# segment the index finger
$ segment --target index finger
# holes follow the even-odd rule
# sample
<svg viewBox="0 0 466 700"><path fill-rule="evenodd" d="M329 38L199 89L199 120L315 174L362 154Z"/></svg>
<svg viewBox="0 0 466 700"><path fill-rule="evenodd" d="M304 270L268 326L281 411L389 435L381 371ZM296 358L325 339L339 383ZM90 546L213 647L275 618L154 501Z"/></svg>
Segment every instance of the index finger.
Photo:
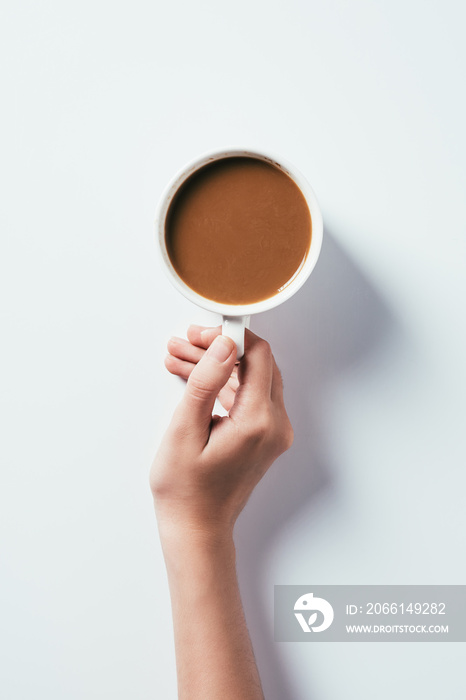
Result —
<svg viewBox="0 0 466 700"><path fill-rule="evenodd" d="M191 325L188 329L187 334L188 340L194 345L201 348L207 349L213 341L217 335L221 334L222 330L221 326L215 327L207 327L196 325Z"/></svg>
<svg viewBox="0 0 466 700"><path fill-rule="evenodd" d="M274 365L274 360L270 346L268 342L246 329L245 334L245 353L238 366L238 378L239 384L234 405L230 411L230 417L240 417L245 414L249 415L250 411L259 409L265 402L269 403L271 399Z"/></svg>

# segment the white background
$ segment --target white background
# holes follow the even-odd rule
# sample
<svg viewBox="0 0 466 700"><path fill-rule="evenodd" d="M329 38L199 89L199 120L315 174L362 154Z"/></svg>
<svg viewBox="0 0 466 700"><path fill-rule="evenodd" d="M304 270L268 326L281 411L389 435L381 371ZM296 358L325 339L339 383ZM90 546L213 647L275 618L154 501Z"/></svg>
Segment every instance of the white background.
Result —
<svg viewBox="0 0 466 700"><path fill-rule="evenodd" d="M1 103L1 479L0 502L1 534L0 693L7 700L176 699L175 667L168 592L147 480L150 462L183 385L162 368L168 336L183 333L190 322L218 322L177 295L158 268L153 232L155 205L168 179L189 160L207 150L234 144L269 149L292 161L309 179L321 202L326 238L319 264L302 290L282 307L253 319L252 328L270 341L284 376L287 406L297 435L293 449L274 465L244 511L237 532L241 586L267 700L463 699L466 691L463 644L273 644L273 584L465 584L465 297L465 4L448 0L191 2L12 0L2 5L0 23Z"/></svg>

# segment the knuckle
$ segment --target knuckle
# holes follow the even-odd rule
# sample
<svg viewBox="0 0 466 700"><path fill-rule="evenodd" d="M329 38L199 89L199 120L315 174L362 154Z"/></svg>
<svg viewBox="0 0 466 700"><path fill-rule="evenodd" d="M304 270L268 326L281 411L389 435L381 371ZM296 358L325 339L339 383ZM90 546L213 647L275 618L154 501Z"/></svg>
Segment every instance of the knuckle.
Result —
<svg viewBox="0 0 466 700"><path fill-rule="evenodd" d="M283 439L284 451L288 450L292 445L294 441L294 431L292 427L290 422L288 421L283 432Z"/></svg>
<svg viewBox="0 0 466 700"><path fill-rule="evenodd" d="M188 380L189 392L192 398L204 401L209 398L212 394L213 388L206 382L201 378L197 377L192 374Z"/></svg>
<svg viewBox="0 0 466 700"><path fill-rule="evenodd" d="M264 356L264 358L268 359L268 360L272 359L273 356L271 347L268 341L262 339L258 342L258 346L261 352Z"/></svg>
<svg viewBox="0 0 466 700"><path fill-rule="evenodd" d="M164 458L163 449L159 449L157 454L152 463L149 473L149 484L152 494L155 499L163 498L169 491L170 485L170 479L168 478L168 474Z"/></svg>
<svg viewBox="0 0 466 700"><path fill-rule="evenodd" d="M252 438L259 441L264 440L269 436L272 430L272 420L271 415L268 410L263 410L254 417L254 421L250 424L249 429L249 433Z"/></svg>
<svg viewBox="0 0 466 700"><path fill-rule="evenodd" d="M149 473L149 486L153 496L156 499L160 499L166 494L167 490L166 483L161 474L154 469L152 466Z"/></svg>
<svg viewBox="0 0 466 700"><path fill-rule="evenodd" d="M277 456L284 453L292 446L294 439L294 431L287 416L276 419L273 429L274 446Z"/></svg>

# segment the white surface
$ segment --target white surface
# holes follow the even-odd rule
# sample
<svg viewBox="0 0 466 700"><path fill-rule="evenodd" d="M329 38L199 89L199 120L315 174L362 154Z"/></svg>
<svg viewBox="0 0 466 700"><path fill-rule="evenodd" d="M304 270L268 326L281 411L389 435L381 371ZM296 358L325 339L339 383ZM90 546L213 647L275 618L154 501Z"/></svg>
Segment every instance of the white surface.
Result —
<svg viewBox="0 0 466 700"><path fill-rule="evenodd" d="M1 307L1 604L0 693L5 699L175 699L176 691L168 592L147 483L148 465L183 386L162 370L166 339L183 333L189 322L212 319L177 295L156 265L153 220L157 200L168 179L188 160L209 149L242 142L278 152L301 169L315 189L323 211L327 235L318 265L306 286L286 305L253 320L252 328L270 339L284 375L287 401L297 437L291 452L276 464L247 507L237 530L242 590L268 700L457 699L465 697L464 644L272 644L272 599L274 583L465 583L465 461L464 417L466 336L464 331L466 183L464 4L458 2L241 2L113 3L100 1L73 3L48 1L4 3L0 25L2 78L0 303Z"/></svg>

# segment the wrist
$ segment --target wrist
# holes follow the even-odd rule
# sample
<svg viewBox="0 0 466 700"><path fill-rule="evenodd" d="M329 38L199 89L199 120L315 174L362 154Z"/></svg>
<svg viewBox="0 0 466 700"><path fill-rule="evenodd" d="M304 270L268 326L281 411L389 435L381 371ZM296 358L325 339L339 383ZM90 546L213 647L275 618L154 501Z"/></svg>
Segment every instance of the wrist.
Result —
<svg viewBox="0 0 466 700"><path fill-rule="evenodd" d="M220 517L216 514L204 514L189 512L185 509L171 508L166 503L162 504L154 502L157 519L159 535L166 561L173 558L183 558L200 555L217 557L222 553L230 551L234 552L233 529L233 523Z"/></svg>
<svg viewBox="0 0 466 700"><path fill-rule="evenodd" d="M218 503L214 503L210 501L202 502L194 497L190 499L180 499L154 498L154 506L159 530L160 538L171 542L189 540L194 544L203 542L207 544L232 539L235 518L233 518L226 507L220 507Z"/></svg>
<svg viewBox="0 0 466 700"><path fill-rule="evenodd" d="M202 530L192 530L173 528L159 530L160 538L170 586L182 587L186 585L193 586L201 583L209 588L212 581L220 575L226 575L229 571L234 575L236 568L236 552L233 537L223 531L219 532Z"/></svg>

